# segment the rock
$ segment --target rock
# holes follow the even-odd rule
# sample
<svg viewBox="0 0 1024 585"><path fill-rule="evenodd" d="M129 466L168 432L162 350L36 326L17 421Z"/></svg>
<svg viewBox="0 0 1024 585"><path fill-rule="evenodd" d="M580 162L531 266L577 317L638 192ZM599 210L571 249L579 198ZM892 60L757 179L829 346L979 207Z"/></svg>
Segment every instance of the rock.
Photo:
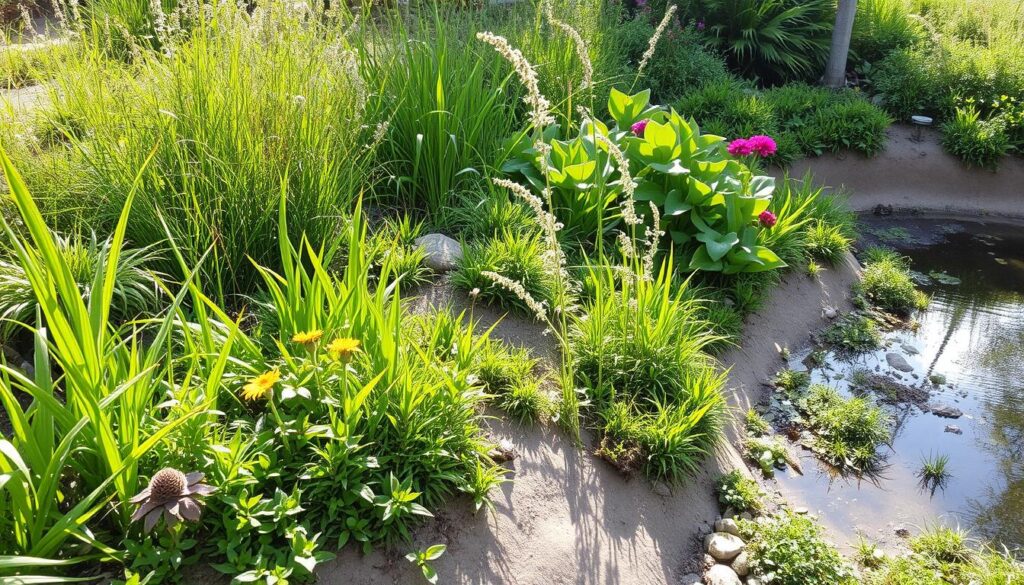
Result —
<svg viewBox="0 0 1024 585"><path fill-rule="evenodd" d="M962 435L963 433L962 429L956 425L946 425L944 432L958 435Z"/></svg>
<svg viewBox="0 0 1024 585"><path fill-rule="evenodd" d="M929 376L929 380L932 384L937 385L941 385L946 383L946 376L939 374L933 374Z"/></svg>
<svg viewBox="0 0 1024 585"><path fill-rule="evenodd" d="M794 508L793 512L799 515L805 515L809 513L809 509L806 507L801 506Z"/></svg>
<svg viewBox="0 0 1024 585"><path fill-rule="evenodd" d="M903 538L909 538L910 534L910 531L904 527L900 527L895 530L895 534L900 537Z"/></svg>
<svg viewBox="0 0 1024 585"><path fill-rule="evenodd" d="M708 585L742 585L742 582L736 572L728 566L720 564L716 564L708 570L705 576L705 583Z"/></svg>
<svg viewBox="0 0 1024 585"><path fill-rule="evenodd" d="M959 418L964 415L961 410L947 403L938 403L934 404L928 404L927 409L933 414L940 417L954 419Z"/></svg>
<svg viewBox="0 0 1024 585"><path fill-rule="evenodd" d="M704 541L706 552L716 560L722 562L728 562L741 553L745 547L744 542L738 537L732 534L721 532L716 532L707 536Z"/></svg>
<svg viewBox="0 0 1024 585"><path fill-rule="evenodd" d="M901 344L901 349L909 355L917 355L920 353L918 349L912 345L906 344Z"/></svg>
<svg viewBox="0 0 1024 585"><path fill-rule="evenodd" d="M762 585L761 581L755 577L751 577L746 580L746 585Z"/></svg>
<svg viewBox="0 0 1024 585"><path fill-rule="evenodd" d="M739 577L746 577L749 573L749 555L745 550L732 561L731 567Z"/></svg>
<svg viewBox="0 0 1024 585"><path fill-rule="evenodd" d="M732 518L723 518L715 522L715 532L719 532L731 534L735 536L740 536L738 525Z"/></svg>
<svg viewBox="0 0 1024 585"><path fill-rule="evenodd" d="M690 574L683 575L679 582L683 585L703 585L703 579L699 574L695 573L688 573Z"/></svg>
<svg viewBox="0 0 1024 585"><path fill-rule="evenodd" d="M831 320L836 318L838 316L838 312L835 308L831 307L826 307L823 311L824 317Z"/></svg>
<svg viewBox="0 0 1024 585"><path fill-rule="evenodd" d="M725 518L734 518L737 514L736 510L731 506L727 506L723 514L724 519Z"/></svg>
<svg viewBox="0 0 1024 585"><path fill-rule="evenodd" d="M902 355L895 353L887 353L885 357L890 367L891 367L902 372L912 372L913 368Z"/></svg>
<svg viewBox="0 0 1024 585"><path fill-rule="evenodd" d="M738 516L742 520L749 521L753 519L753 515L748 511L744 511Z"/></svg>
<svg viewBox="0 0 1024 585"><path fill-rule="evenodd" d="M455 269L462 258L462 247L459 242L443 234L433 233L418 237L413 243L425 251L425 264L434 271L445 272Z"/></svg>

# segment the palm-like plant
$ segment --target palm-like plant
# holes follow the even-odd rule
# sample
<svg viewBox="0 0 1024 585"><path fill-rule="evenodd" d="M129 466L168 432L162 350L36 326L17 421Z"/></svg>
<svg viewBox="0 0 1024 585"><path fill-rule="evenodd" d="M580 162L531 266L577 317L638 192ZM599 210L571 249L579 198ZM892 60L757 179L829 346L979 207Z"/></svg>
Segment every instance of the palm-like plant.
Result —
<svg viewBox="0 0 1024 585"><path fill-rule="evenodd" d="M828 55L835 3L831 0L708 0L705 6L714 44L726 55L732 66L747 76L759 77L771 82L814 77L819 74Z"/></svg>

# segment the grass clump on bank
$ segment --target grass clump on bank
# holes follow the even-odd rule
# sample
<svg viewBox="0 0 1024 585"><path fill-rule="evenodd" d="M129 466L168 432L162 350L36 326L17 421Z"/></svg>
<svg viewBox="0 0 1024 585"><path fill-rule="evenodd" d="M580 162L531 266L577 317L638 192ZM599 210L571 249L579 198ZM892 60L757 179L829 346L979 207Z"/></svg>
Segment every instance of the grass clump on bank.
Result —
<svg viewBox="0 0 1024 585"><path fill-rule="evenodd" d="M1024 565L1005 552L1001 552L982 542L972 542L965 532L957 528L935 527L910 540L911 554L887 559L880 568L866 572L862 581L867 585L945 585L968 582L999 584L1024 582Z"/></svg>
<svg viewBox="0 0 1024 585"><path fill-rule="evenodd" d="M798 403L810 429L815 435L814 450L821 457L838 468L860 472L867 471L875 465L879 458L878 448L890 440L890 421L888 415L880 408L863 397L844 398L833 388L819 384L811 386L805 398Z"/></svg>
<svg viewBox="0 0 1024 585"><path fill-rule="evenodd" d="M827 328L822 335L824 341L829 345L849 353L861 353L881 347L882 339L877 323L868 316L857 314L846 314L838 321Z"/></svg>
<svg viewBox="0 0 1024 585"><path fill-rule="evenodd" d="M780 585L853 585L857 582L840 554L823 536L821 528L812 518L787 512L777 517L761 517L752 521L740 521L740 531L746 541L752 575Z"/></svg>
<svg viewBox="0 0 1024 585"><path fill-rule="evenodd" d="M716 491L720 504L726 507L730 507L739 512L748 511L754 513L759 512L763 507L762 500L765 495L758 485L756 481L745 476L738 470L734 470L720 477L716 484Z"/></svg>
<svg viewBox="0 0 1024 585"><path fill-rule="evenodd" d="M865 266L861 280L856 291L861 294L872 304L885 311L904 316L909 315L912 311L926 308L929 301L927 296L917 289L911 277L907 259L893 251L882 248L872 248L865 251Z"/></svg>

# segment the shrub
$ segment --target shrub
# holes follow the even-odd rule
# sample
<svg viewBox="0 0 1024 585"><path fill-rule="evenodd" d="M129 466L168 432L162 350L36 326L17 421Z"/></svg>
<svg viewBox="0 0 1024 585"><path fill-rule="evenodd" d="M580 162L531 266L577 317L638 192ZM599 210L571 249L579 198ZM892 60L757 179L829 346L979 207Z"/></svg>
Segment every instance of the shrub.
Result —
<svg viewBox="0 0 1024 585"><path fill-rule="evenodd" d="M1006 132L1006 122L1001 118L982 120L978 111L972 104L967 107L956 109L955 117L942 125L942 143L946 150L973 166L995 170L1001 161L1010 151L1010 142Z"/></svg>
<svg viewBox="0 0 1024 585"><path fill-rule="evenodd" d="M873 70L871 80L875 90L884 97L884 106L898 122L908 122L913 114L936 114L943 92L932 68L928 63L930 58L926 51L915 49L903 49L891 53L879 62Z"/></svg>
<svg viewBox="0 0 1024 585"><path fill-rule="evenodd" d="M740 521L741 533L747 541L747 551L750 556L751 573L760 578L769 578L772 583L783 585L851 585L856 582L841 556L832 545L828 544L823 537L821 527L812 519L806 516L788 513L775 518L762 517L755 521Z"/></svg>
<svg viewBox="0 0 1024 585"><path fill-rule="evenodd" d="M871 303L886 311L905 316L915 309L922 309L928 305L928 297L917 290L911 277L906 259L891 251L877 248L866 252L867 261L858 288Z"/></svg>
<svg viewBox="0 0 1024 585"><path fill-rule="evenodd" d="M723 59L703 48L705 37L693 28L670 25L663 39L658 44L644 71L643 79L652 90L653 99L663 102L669 102L696 88L726 82L731 78ZM655 29L646 18L637 17L622 24L617 30L621 49L630 64L635 67L641 60Z"/></svg>
<svg viewBox="0 0 1024 585"><path fill-rule="evenodd" d="M723 506L730 507L739 512L746 511L756 512L761 510L764 494L756 482L742 474L739 470L734 470L719 478L716 484L716 491L719 501Z"/></svg>
<svg viewBox="0 0 1024 585"><path fill-rule="evenodd" d="M809 372L803 371L795 371L790 369L786 369L777 373L774 382L775 386L789 392L794 392L806 386L810 383L810 376Z"/></svg>
<svg viewBox="0 0 1024 585"><path fill-rule="evenodd" d="M547 270L543 258L544 248L539 234L529 235L505 231L497 237L469 244L465 247L463 256L451 280L453 284L467 291L479 289L479 299L489 302L495 302L504 308L514 309L524 314L530 314L535 311L518 295L488 277L483 273L492 272L521 284L526 292L536 301L551 307L556 295L554 276Z"/></svg>
<svg viewBox="0 0 1024 585"><path fill-rule="evenodd" d="M890 421L885 412L864 397L843 398L831 387L814 384L800 404L811 430L815 433L814 450L824 459L838 468L865 471L877 462L879 446L890 439Z"/></svg>
<svg viewBox="0 0 1024 585"><path fill-rule="evenodd" d="M798 1L793 0L705 0L705 16L714 44L727 58L730 64L744 75L773 82L813 78L820 74L828 54L834 11L833 4L823 0Z"/></svg>

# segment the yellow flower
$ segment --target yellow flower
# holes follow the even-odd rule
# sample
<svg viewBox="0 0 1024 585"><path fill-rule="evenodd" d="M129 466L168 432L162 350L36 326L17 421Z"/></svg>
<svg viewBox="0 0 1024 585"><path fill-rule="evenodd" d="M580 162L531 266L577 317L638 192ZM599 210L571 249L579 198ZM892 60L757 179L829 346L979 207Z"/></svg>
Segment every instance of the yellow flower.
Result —
<svg viewBox="0 0 1024 585"><path fill-rule="evenodd" d="M243 388L241 395L242 398L249 401L253 401L261 398L265 398L274 385L280 380L281 376L279 370L275 369L264 373L250 380Z"/></svg>
<svg viewBox="0 0 1024 585"><path fill-rule="evenodd" d="M332 358L346 363L351 360L355 353L359 352L360 341L350 338L336 338L328 346L328 351Z"/></svg>
<svg viewBox="0 0 1024 585"><path fill-rule="evenodd" d="M311 349L323 336L323 331L318 329L306 332L300 332L293 335L291 339L292 342L304 345L307 349Z"/></svg>

